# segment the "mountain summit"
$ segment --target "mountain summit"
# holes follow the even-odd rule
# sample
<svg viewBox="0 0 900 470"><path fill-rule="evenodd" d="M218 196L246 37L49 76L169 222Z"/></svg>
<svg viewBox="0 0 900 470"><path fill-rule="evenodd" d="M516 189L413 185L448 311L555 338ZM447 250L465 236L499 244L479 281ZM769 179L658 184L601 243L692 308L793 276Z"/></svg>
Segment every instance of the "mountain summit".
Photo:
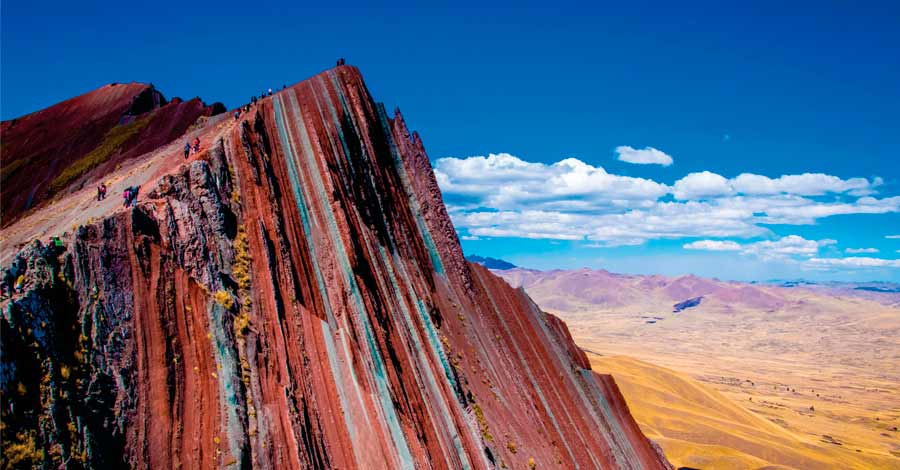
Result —
<svg viewBox="0 0 900 470"><path fill-rule="evenodd" d="M319 469L670 468L659 450L641 433L611 377L593 373L584 354L575 346L565 324L483 267L465 261L419 136L409 132L399 111L391 118L371 97L357 68L341 65L261 100L242 115L198 123L170 144L153 145L141 156L84 172L78 186L64 185L53 202L3 227L4 280L19 287L2 305L2 436L7 464L78 468L314 468ZM116 195L128 186L139 190L136 205L124 209L116 198L97 201L92 187L102 179ZM75 151L47 153L45 166L58 168L83 157ZM8 149L4 143L4 165L24 157L25 143ZM59 133L58 149L73 148L76 130ZM56 170L38 174L19 172L17 177L44 184ZM186 139L198 142L199 151L185 160L180 144ZM56 120L32 124L55 136ZM50 236L62 236L60 243L42 243Z"/></svg>

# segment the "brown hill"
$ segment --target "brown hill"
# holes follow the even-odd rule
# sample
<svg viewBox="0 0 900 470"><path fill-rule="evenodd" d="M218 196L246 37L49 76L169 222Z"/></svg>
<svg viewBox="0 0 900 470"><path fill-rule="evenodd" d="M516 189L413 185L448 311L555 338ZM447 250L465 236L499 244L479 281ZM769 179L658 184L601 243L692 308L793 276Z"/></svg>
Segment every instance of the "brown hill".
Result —
<svg viewBox="0 0 900 470"><path fill-rule="evenodd" d="M0 123L3 145L0 154L0 177L2 181L2 225L6 226L19 218L23 212L38 206L53 197L63 195L72 187L78 189L87 182L108 173L124 161L149 152L184 134L202 116L209 116L225 110L222 105L207 106L198 98L187 101L177 99L167 102L163 95L150 85L131 83L127 84L111 84L37 112Z"/></svg>
<svg viewBox="0 0 900 470"><path fill-rule="evenodd" d="M727 470L732 469L849 469L900 468L900 460L889 455L858 451L821 439L808 439L797 435L747 409L713 389L684 374L624 356L605 356L589 355L591 363L596 370L611 374L619 385L634 415L647 435L659 443L674 466L681 467Z"/></svg>

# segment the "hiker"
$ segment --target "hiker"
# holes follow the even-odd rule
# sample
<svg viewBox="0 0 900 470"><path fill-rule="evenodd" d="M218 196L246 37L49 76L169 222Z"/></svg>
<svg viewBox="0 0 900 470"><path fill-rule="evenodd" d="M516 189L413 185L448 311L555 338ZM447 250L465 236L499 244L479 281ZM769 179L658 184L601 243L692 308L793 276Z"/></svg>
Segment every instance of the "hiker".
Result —
<svg viewBox="0 0 900 470"><path fill-rule="evenodd" d="M97 189L97 199L98 201L102 201L106 196L107 192L107 188L105 184L106 183L101 182Z"/></svg>
<svg viewBox="0 0 900 470"><path fill-rule="evenodd" d="M339 58L337 61L337 66L341 66L345 65L345 59L343 58Z"/></svg>
<svg viewBox="0 0 900 470"><path fill-rule="evenodd" d="M130 207L134 207L136 205L136 201L140 187L138 186L133 186L126 189L123 195L125 199L125 206L126 208Z"/></svg>
<svg viewBox="0 0 900 470"><path fill-rule="evenodd" d="M283 84L282 89L282 90L286 89L286 84Z"/></svg>
<svg viewBox="0 0 900 470"><path fill-rule="evenodd" d="M24 274L20 274L17 279L14 290L14 292L19 293L21 293L24 287L25 279Z"/></svg>
<svg viewBox="0 0 900 470"><path fill-rule="evenodd" d="M273 92L272 88L269 88L268 91L268 96L272 97Z"/></svg>
<svg viewBox="0 0 900 470"><path fill-rule="evenodd" d="M199 137L195 137L194 141L193 142L193 150L195 154L200 152L200 141Z"/></svg>
<svg viewBox="0 0 900 470"><path fill-rule="evenodd" d="M241 113L239 109L234 112L234 117L235 121L239 120L240 116Z"/></svg>
<svg viewBox="0 0 900 470"><path fill-rule="evenodd" d="M185 142L184 151L184 158L185 160L188 159L189 155L190 155L191 147L189 142Z"/></svg>

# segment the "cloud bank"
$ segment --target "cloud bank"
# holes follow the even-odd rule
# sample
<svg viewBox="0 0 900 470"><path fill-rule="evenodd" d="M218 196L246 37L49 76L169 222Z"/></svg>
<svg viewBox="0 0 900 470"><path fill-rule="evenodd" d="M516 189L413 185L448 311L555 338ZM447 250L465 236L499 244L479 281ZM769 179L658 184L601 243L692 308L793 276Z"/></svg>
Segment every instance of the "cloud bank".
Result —
<svg viewBox="0 0 900 470"><path fill-rule="evenodd" d="M575 158L567 158L551 164L526 161L507 153L463 158L440 158L434 164L435 175L456 228L466 238L515 237L538 239L585 241L587 245L609 247L645 244L648 240L693 238L700 239L682 246L690 250L739 251L743 253L782 257L815 256L820 248L834 242L789 236L776 239L768 225L811 225L821 219L837 215L900 213L900 196L878 198L878 187L884 183L881 178L842 178L820 173L785 175L776 178L748 173L731 178L707 171L690 173L670 184L643 178L615 174ZM639 150L624 146L616 149L620 156L643 163L665 164L663 153L651 148ZM769 238L754 244L741 244L721 238ZM840 262L816 261L820 265ZM868 251L846 251L850 253L872 253ZM846 264L860 263L858 257Z"/></svg>
<svg viewBox="0 0 900 470"><path fill-rule="evenodd" d="M879 250L875 248L848 248L844 251L849 254L875 253L879 253Z"/></svg>

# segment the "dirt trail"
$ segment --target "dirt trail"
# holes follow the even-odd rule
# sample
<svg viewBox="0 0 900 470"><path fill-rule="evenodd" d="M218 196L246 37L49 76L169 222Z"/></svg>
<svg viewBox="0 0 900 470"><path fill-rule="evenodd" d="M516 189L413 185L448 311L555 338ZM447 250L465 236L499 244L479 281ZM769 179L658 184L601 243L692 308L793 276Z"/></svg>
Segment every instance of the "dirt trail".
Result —
<svg viewBox="0 0 900 470"><path fill-rule="evenodd" d="M21 247L35 239L44 241L54 236L67 237L77 227L106 217L124 209L122 194L125 189L132 186L140 186L139 201L154 182L161 176L172 172L180 166L203 156L208 148L238 122L233 119L231 111L211 118L204 126L194 130L158 149L127 162L117 169L101 178L87 182L82 189L73 190L63 197L53 200L41 207L36 208L16 222L0 231L0 264L6 264ZM184 141L191 141L198 136L201 142L201 152L185 160L183 156ZM106 182L108 189L106 198L98 202L96 188L102 180Z"/></svg>

